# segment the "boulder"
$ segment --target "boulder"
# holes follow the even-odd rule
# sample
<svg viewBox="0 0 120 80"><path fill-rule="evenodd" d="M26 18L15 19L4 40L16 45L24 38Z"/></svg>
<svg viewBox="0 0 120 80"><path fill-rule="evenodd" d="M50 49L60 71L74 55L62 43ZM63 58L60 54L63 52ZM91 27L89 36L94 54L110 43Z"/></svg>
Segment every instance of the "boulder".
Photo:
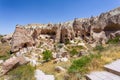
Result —
<svg viewBox="0 0 120 80"><path fill-rule="evenodd" d="M77 56L80 57L87 54L88 53L84 51L80 51Z"/></svg>
<svg viewBox="0 0 120 80"><path fill-rule="evenodd" d="M108 38L112 39L116 37L120 37L120 30L113 33L110 33L110 37Z"/></svg>
<svg viewBox="0 0 120 80"><path fill-rule="evenodd" d="M66 57L64 57L59 60L62 62L67 62L68 60L68 58Z"/></svg>
<svg viewBox="0 0 120 80"><path fill-rule="evenodd" d="M19 66L17 65L22 65L27 63L27 62L24 57L20 56L21 57L12 57L6 60L2 65L2 75L6 74L6 73L15 67Z"/></svg>
<svg viewBox="0 0 120 80"><path fill-rule="evenodd" d="M55 69L55 71L60 72L65 72L66 70L62 67L60 66L56 66Z"/></svg>
<svg viewBox="0 0 120 80"><path fill-rule="evenodd" d="M17 26L15 32L14 31L11 43L11 52L16 52L23 48L30 47L34 45L34 41L31 35L30 36L30 32L25 29L26 28L20 27Z"/></svg>

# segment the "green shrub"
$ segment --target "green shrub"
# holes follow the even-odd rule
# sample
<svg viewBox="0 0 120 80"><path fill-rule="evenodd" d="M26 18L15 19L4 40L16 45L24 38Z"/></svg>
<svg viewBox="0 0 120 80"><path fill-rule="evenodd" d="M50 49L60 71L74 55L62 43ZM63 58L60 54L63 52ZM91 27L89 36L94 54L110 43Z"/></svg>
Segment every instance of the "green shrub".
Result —
<svg viewBox="0 0 120 80"><path fill-rule="evenodd" d="M116 44L120 42L120 37L116 37L113 39L109 39L107 43L108 44Z"/></svg>
<svg viewBox="0 0 120 80"><path fill-rule="evenodd" d="M69 39L66 39L65 41L65 45L70 44L70 43Z"/></svg>
<svg viewBox="0 0 120 80"><path fill-rule="evenodd" d="M79 53L77 51L76 49L72 49L70 52L71 56L73 56Z"/></svg>
<svg viewBox="0 0 120 80"><path fill-rule="evenodd" d="M98 45L92 50L96 50L100 51L104 50L104 47L102 45Z"/></svg>
<svg viewBox="0 0 120 80"><path fill-rule="evenodd" d="M86 73L88 70L87 66L92 60L92 59L96 58L100 58L102 56L99 54L89 54L91 55L84 56L79 59L73 61L71 66L69 67L68 72L73 73L79 72L82 73Z"/></svg>
<svg viewBox="0 0 120 80"><path fill-rule="evenodd" d="M34 76L34 72L35 68L30 65L24 65L20 66L14 69L7 74L10 75L10 79L8 80L35 80Z"/></svg>
<svg viewBox="0 0 120 80"><path fill-rule="evenodd" d="M45 50L43 53L43 58L46 62L47 61L51 60L52 56L52 52L49 50Z"/></svg>

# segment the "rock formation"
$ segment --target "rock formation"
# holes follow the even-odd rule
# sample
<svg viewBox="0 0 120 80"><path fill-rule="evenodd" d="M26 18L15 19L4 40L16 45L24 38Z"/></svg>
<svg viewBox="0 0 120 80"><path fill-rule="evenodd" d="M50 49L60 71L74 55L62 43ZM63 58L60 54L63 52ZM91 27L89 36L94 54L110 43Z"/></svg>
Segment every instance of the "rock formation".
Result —
<svg viewBox="0 0 120 80"><path fill-rule="evenodd" d="M34 46L38 44L39 44L40 36L41 35L46 35L50 36L45 38L51 39L55 42L59 42L64 43L67 41L73 40L76 37L78 37L82 39L88 43L99 43L104 44L111 38L118 36L120 36L120 7L118 8L105 13L102 13L100 16L88 18L78 19L73 20L75 21L64 22L66 23L54 24L30 24L20 27L22 26L17 25L16 28L16 29L13 35L11 44L12 46L11 51L14 52L15 52L24 47Z"/></svg>
<svg viewBox="0 0 120 80"><path fill-rule="evenodd" d="M20 50L21 48L33 46L35 43L31 35L30 34L30 30L29 32L26 28L25 30L24 27L18 27L18 24L15 31L13 34L11 44L11 50L12 52L16 52Z"/></svg>
<svg viewBox="0 0 120 80"><path fill-rule="evenodd" d="M13 34L9 34L4 36L3 36L1 40L2 43L5 43L6 42L10 44L12 37Z"/></svg>
<svg viewBox="0 0 120 80"><path fill-rule="evenodd" d="M23 64L27 63L27 62L24 57L20 56L18 57L11 57L11 58L6 60L2 65L2 71L0 75L0 76L5 74L9 71L15 67L19 65L23 65Z"/></svg>

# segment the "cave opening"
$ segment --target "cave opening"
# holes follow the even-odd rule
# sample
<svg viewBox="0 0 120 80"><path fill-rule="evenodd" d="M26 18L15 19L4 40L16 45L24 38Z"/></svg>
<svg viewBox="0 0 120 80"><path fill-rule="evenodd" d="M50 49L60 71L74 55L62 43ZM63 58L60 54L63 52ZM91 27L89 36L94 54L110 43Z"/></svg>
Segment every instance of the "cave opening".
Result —
<svg viewBox="0 0 120 80"><path fill-rule="evenodd" d="M84 37L86 36L82 35L82 39L84 39Z"/></svg>
<svg viewBox="0 0 120 80"><path fill-rule="evenodd" d="M90 37L90 33L87 33L86 36L89 37Z"/></svg>
<svg viewBox="0 0 120 80"><path fill-rule="evenodd" d="M25 48L27 48L27 43L26 43L22 46Z"/></svg>
<svg viewBox="0 0 120 80"><path fill-rule="evenodd" d="M115 31L120 30L120 25L118 24L111 24L107 25L104 29L104 31Z"/></svg>

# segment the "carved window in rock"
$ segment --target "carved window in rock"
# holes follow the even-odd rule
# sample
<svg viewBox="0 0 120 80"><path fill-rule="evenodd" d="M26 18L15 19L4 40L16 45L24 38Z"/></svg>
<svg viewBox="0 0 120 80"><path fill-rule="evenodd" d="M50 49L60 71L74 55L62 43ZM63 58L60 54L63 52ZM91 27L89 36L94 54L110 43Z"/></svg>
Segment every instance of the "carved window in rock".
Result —
<svg viewBox="0 0 120 80"><path fill-rule="evenodd" d="M87 33L86 36L89 37L90 37L90 33Z"/></svg>
<svg viewBox="0 0 120 80"><path fill-rule="evenodd" d="M28 46L26 42L23 46L25 48L29 47Z"/></svg>
<svg viewBox="0 0 120 80"><path fill-rule="evenodd" d="M77 33L75 33L75 37L78 37Z"/></svg>
<svg viewBox="0 0 120 80"><path fill-rule="evenodd" d="M66 39L68 36L66 33L65 35Z"/></svg>
<svg viewBox="0 0 120 80"><path fill-rule="evenodd" d="M14 46L15 50L17 47L18 46Z"/></svg>
<svg viewBox="0 0 120 80"><path fill-rule="evenodd" d="M82 35L82 39L84 39L84 37L86 36Z"/></svg>

